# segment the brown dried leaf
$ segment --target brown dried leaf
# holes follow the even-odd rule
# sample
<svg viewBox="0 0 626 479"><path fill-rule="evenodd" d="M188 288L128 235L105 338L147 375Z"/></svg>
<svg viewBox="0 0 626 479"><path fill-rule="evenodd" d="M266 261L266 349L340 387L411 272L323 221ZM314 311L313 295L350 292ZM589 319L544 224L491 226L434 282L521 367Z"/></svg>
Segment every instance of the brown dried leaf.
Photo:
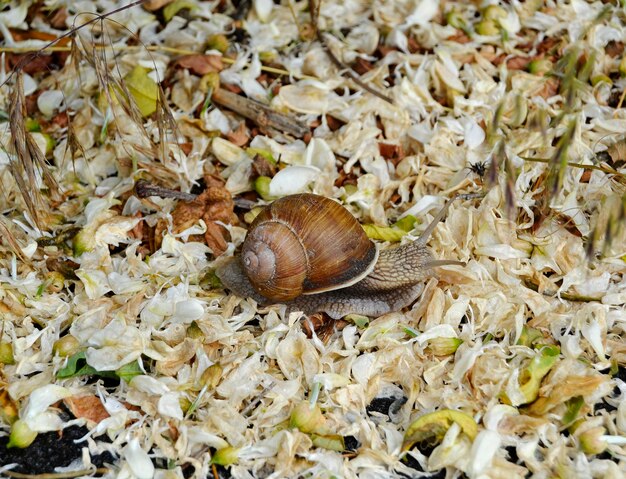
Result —
<svg viewBox="0 0 626 479"><path fill-rule="evenodd" d="M354 71L360 75L362 75L367 72L373 69L374 65L370 62L360 57L357 57L352 67Z"/></svg>
<svg viewBox="0 0 626 479"><path fill-rule="evenodd" d="M557 48L561 40L557 37L546 37L537 47L537 54L553 54L557 53Z"/></svg>
<svg viewBox="0 0 626 479"><path fill-rule="evenodd" d="M404 153L403 149L401 145L380 142L378 143L380 155L384 158L390 160L395 164L404 158Z"/></svg>
<svg viewBox="0 0 626 479"><path fill-rule="evenodd" d="M207 245L216 257L220 255L227 249L227 242L226 238L228 234L227 230L223 227L212 221L207 221L206 224L207 229L204 235L205 241Z"/></svg>
<svg viewBox="0 0 626 479"><path fill-rule="evenodd" d="M609 147L607 151L613 162L614 163L626 161L626 139L622 139Z"/></svg>
<svg viewBox="0 0 626 479"><path fill-rule="evenodd" d="M59 29L65 29L67 26L66 21L68 17L68 13L66 8L62 7L54 11L49 18L50 25L54 28Z"/></svg>
<svg viewBox="0 0 626 479"><path fill-rule="evenodd" d="M471 39L465 32L458 30L457 33L447 38L447 40L461 44L465 44L471 42Z"/></svg>
<svg viewBox="0 0 626 479"><path fill-rule="evenodd" d="M217 55L207 55L195 54L193 55L188 55L180 57L175 61L174 66L192 71L195 75L204 75L211 72L220 72L224 67L221 57Z"/></svg>
<svg viewBox="0 0 626 479"><path fill-rule="evenodd" d="M528 64L532 61L532 57L515 56L507 60L506 64L508 70L525 70L528 66Z"/></svg>
<svg viewBox="0 0 626 479"><path fill-rule="evenodd" d="M553 96L558 92L559 88L559 83L560 83L558 79L553 77L549 77L551 78L546 78L542 89L537 92L537 94L546 100Z"/></svg>
<svg viewBox="0 0 626 479"><path fill-rule="evenodd" d="M619 41L610 41L605 48L605 53L609 56L613 58L620 57L624 52L625 46L623 42Z"/></svg>
<svg viewBox="0 0 626 479"><path fill-rule="evenodd" d="M256 155L253 161L252 169L255 176L262 176L273 177L276 173L277 167L261 155Z"/></svg>
<svg viewBox="0 0 626 479"><path fill-rule="evenodd" d="M344 125L346 124L345 122L332 116L327 114L325 117L328 127L332 132L336 131Z"/></svg>
<svg viewBox="0 0 626 479"><path fill-rule="evenodd" d="M303 320L302 324L303 330L308 338L312 338L314 332L323 343L327 343L335 333L344 329L350 323L343 320L334 320L324 313L315 313Z"/></svg>
<svg viewBox="0 0 626 479"><path fill-rule="evenodd" d="M226 134L226 138L232 143L240 147L245 146L250 140L250 134L248 129L246 126L245 122L242 121L237 128L237 129Z"/></svg>
<svg viewBox="0 0 626 479"><path fill-rule="evenodd" d="M99 397L92 395L87 395L83 396L72 396L63 400L65 405L76 418L83 418L93 422L98 423L110 416L104 407Z"/></svg>
<svg viewBox="0 0 626 479"><path fill-rule="evenodd" d="M179 233L195 224L202 218L208 227L204 237L191 236L191 241L198 241L205 240L216 256L221 254L226 250L228 234L227 230L216 223L236 224L238 219L234 212L234 202L230 193L224 186L224 181L217 176L207 175L205 179L206 189L193 201L186 202L180 201L172 213L173 227L173 233ZM163 232L167 227L165 221L159 221L155 233L156 246L159 247Z"/></svg>

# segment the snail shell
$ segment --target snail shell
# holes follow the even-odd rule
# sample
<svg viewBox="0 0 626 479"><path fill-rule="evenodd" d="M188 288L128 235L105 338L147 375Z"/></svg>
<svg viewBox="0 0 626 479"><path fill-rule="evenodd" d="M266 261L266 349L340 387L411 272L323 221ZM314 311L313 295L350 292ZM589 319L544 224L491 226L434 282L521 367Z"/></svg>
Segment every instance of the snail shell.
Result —
<svg viewBox="0 0 626 479"><path fill-rule="evenodd" d="M331 199L311 194L298 194L279 199L263 210L253 222L242 248L241 258L243 270L253 287L264 297L274 301L287 301L304 294L313 294L347 287L360 281L372 271L378 258L378 249L369 239L356 219L343 207Z"/></svg>

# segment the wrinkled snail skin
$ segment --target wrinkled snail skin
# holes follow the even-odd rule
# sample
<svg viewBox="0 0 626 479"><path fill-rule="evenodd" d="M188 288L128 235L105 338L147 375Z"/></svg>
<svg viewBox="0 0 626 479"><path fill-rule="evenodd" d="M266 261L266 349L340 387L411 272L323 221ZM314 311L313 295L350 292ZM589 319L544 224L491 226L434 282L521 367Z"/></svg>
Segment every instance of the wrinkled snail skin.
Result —
<svg viewBox="0 0 626 479"><path fill-rule="evenodd" d="M375 316L402 309L416 300L423 290L423 280L434 275L433 268L446 264L464 264L457 261L434 260L425 243L437 224L445 214L450 201L442 208L419 239L396 248L379 251L365 235L358 221L340 205L331 200L313 195L295 195L278 200L264 210L252 224L241 255L231 259L220 267L216 272L225 287L242 297L249 297L263 305L278 303L286 304L289 311L302 311L306 313L324 312L336 320L350 313ZM304 260L306 275L310 275L311 257L322 257L331 266L327 270L317 271L313 281L307 277L295 294L279 296L267 294L250 280L251 273L246 269L260 257L256 251L254 261L248 261L246 241L252 243L257 236L264 243L254 249L262 254L269 239L265 238L266 234L265 227L274 223L279 223L278 245L285 245L286 228L292 234L304 226L305 234L299 237L308 251ZM323 277L328 270L333 272L330 278ZM268 273L264 270L261 276L267 281ZM345 243L339 244L340 239L350 245L346 248ZM358 258L353 262L350 254ZM277 255L284 253L280 247ZM289 265L288 270L295 269Z"/></svg>

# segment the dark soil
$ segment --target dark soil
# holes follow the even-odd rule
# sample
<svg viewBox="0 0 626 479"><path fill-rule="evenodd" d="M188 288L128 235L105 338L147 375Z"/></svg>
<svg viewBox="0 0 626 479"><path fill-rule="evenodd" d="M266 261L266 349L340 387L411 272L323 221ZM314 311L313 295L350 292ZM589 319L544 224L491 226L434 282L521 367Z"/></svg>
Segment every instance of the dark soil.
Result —
<svg viewBox="0 0 626 479"><path fill-rule="evenodd" d="M73 442L88 433L88 429L82 426L71 426L59 432L40 433L32 444L28 447L23 449L15 448L7 449L8 436L0 437L0 466L15 463L19 464L10 471L28 474L35 474L52 473L56 467L65 467L82 455L82 448L86 447L86 443L77 443ZM106 452L100 455L92 456L91 461L97 467L115 463L116 459L110 453Z"/></svg>

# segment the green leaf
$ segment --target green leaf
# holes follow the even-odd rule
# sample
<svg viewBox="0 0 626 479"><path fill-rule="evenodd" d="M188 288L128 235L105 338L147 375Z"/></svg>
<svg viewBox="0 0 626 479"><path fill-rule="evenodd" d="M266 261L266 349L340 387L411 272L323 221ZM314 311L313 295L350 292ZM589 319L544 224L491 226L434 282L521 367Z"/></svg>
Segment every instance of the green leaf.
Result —
<svg viewBox="0 0 626 479"><path fill-rule="evenodd" d="M12 343L8 342L0 342L0 364L9 365L15 364L14 354L13 347Z"/></svg>
<svg viewBox="0 0 626 479"><path fill-rule="evenodd" d="M123 366L115 371L99 371L87 364L85 352L81 351L73 355L69 358L66 366L57 372L57 379L63 379L87 375L111 378L119 378L128 382L135 376L143 374L143 372L140 368L138 361L134 361Z"/></svg>
<svg viewBox="0 0 626 479"><path fill-rule="evenodd" d="M395 228L391 227L381 227L371 224L366 224L362 226L366 233L369 238L371 239L394 242L400 241L403 236L407 234L407 232L400 229Z"/></svg>
<svg viewBox="0 0 626 479"><path fill-rule="evenodd" d="M196 8L195 3L187 0L177 0L167 5L163 10L163 16L165 21L168 22L181 10L185 8L191 10Z"/></svg>
<svg viewBox="0 0 626 479"><path fill-rule="evenodd" d="M574 423L577 418L580 411L584 403L584 400L582 396L577 396L570 399L565 403L567 408L562 418L563 425L566 427Z"/></svg>
<svg viewBox="0 0 626 479"><path fill-rule="evenodd" d="M254 148L250 147L245 150L248 155L252 158L253 158L257 155L261 156L269 162L274 165L278 164L276 160L273 156L270 151L257 148Z"/></svg>
<svg viewBox="0 0 626 479"><path fill-rule="evenodd" d="M403 329L404 331L409 337L414 338L418 336L419 336L419 332L413 328L408 326L403 326Z"/></svg>
<svg viewBox="0 0 626 479"><path fill-rule="evenodd" d="M269 186L272 178L265 176L260 176L255 179L254 186L255 190L264 200L269 201L275 199L270 195L269 190Z"/></svg>
<svg viewBox="0 0 626 479"><path fill-rule="evenodd" d="M237 463L240 449L232 446L227 446L217 450L213 455L211 459L211 463L223 466L228 466Z"/></svg>
<svg viewBox="0 0 626 479"><path fill-rule="evenodd" d="M57 378L62 379L85 375L94 375L98 373L96 369L88 365L86 361L86 356L84 351L75 354L69 358L66 366L57 372Z"/></svg>
<svg viewBox="0 0 626 479"><path fill-rule="evenodd" d="M133 97L142 116L147 117L156 111L158 95L158 86L156 82L150 78L148 74L149 70L140 66L136 66L125 78L127 88Z"/></svg>
<svg viewBox="0 0 626 479"><path fill-rule="evenodd" d="M140 366L138 361L136 360L132 362L124 365L115 371L115 375L116 375L121 379L128 383L136 376L144 374L144 373Z"/></svg>
<svg viewBox="0 0 626 479"><path fill-rule="evenodd" d="M412 215L407 215L396 222L393 227L397 228L408 233L408 232L412 231L417 221L416 217Z"/></svg>

